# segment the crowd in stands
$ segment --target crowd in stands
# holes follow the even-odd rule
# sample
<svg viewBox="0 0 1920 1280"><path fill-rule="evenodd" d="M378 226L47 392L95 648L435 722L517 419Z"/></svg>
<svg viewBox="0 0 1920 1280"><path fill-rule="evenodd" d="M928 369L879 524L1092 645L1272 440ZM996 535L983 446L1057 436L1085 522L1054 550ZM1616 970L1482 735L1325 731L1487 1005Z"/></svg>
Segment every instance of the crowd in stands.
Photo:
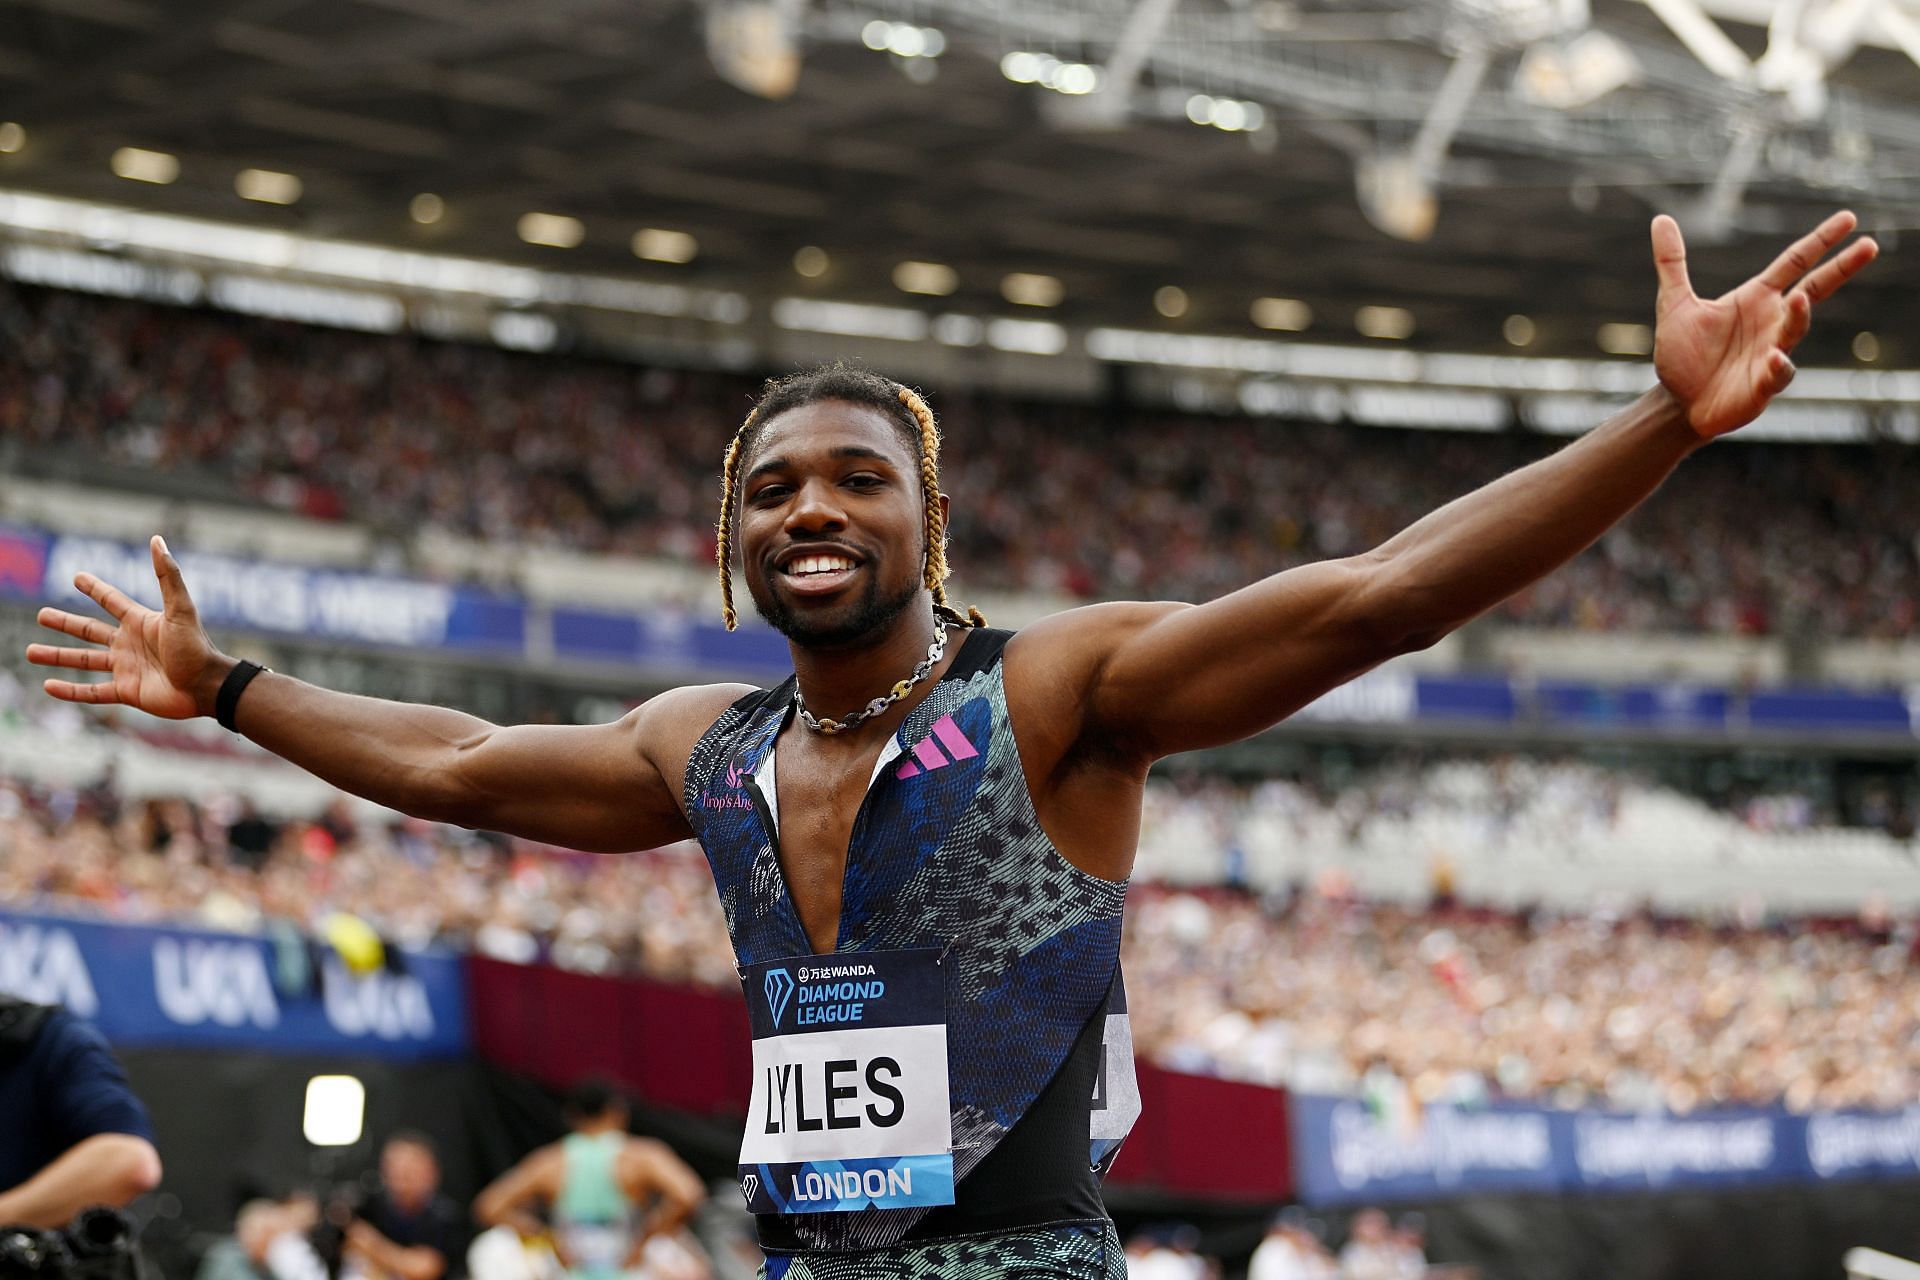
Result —
<svg viewBox="0 0 1920 1280"><path fill-rule="evenodd" d="M1141 879L1131 893L1124 954L1138 1049L1168 1067L1321 1091L1388 1091L1422 1102L1502 1096L1688 1109L1720 1103L1783 1103L1791 1108L1901 1106L1920 1092L1920 977L1912 922L1888 914L1834 925L1665 919L1624 910L1501 912L1437 900L1415 907L1359 899L1333 878L1303 890L1177 889ZM0 900L19 908L77 909L125 920L172 920L237 931L289 926L320 932L334 912L361 918L394 946L452 945L519 962L547 962L585 972L628 972L723 990L738 980L705 862L691 845L618 858L578 854L416 821L374 819L341 803L310 820L270 820L242 800L120 799L109 781L84 791L0 782ZM1158 782L1148 824L1173 801Z"/></svg>
<svg viewBox="0 0 1920 1280"><path fill-rule="evenodd" d="M77 451L104 465L203 474L260 503L326 518L354 518L407 537L426 525L491 539L699 561L709 556L723 445L750 405L753 380L330 330L0 284L0 449ZM1467 435L1035 404L936 393L948 440L944 486L954 497L955 587L1030 589L1081 597L1209 598L1282 568L1369 549L1434 507L1552 447L1539 437ZM1567 569L1503 607L1514 622L1587 628L1906 637L1920 620L1920 572L1908 499L1920 474L1920 450L1891 445L1718 447L1695 458L1644 508Z"/></svg>

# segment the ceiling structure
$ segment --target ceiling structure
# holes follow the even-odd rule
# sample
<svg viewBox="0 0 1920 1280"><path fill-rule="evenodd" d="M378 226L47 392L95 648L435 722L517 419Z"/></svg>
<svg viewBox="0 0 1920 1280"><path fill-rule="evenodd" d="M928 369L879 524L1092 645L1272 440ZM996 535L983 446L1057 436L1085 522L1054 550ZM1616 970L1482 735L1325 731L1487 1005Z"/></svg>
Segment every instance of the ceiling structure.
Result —
<svg viewBox="0 0 1920 1280"><path fill-rule="evenodd" d="M1850 365L1857 331L1877 332L1881 365L1920 365L1920 258L1901 252L1920 208L1920 20L1892 0L1673 0L1379 0L705 0L0 0L0 119L22 127L21 147L0 157L0 186L399 247L735 291L759 302L792 295L1178 332L1260 336L1249 309L1259 297L1304 301L1305 340L1352 343L1364 308L1405 308L1420 349L1512 353L1510 315L1530 317L1530 354L1593 356L1599 326L1646 321L1652 292L1645 223L1655 209L1682 216L1702 291L1730 286L1833 206L1854 206L1890 250L1809 339L1807 362ZM126 146L177 156L178 177L163 185L118 178L109 163ZM518 231L530 211L578 219L579 245L565 249L525 243ZM299 178L294 204L243 200L234 181L247 168ZM690 262L641 261L632 237L646 227L692 236ZM950 267L952 294L932 299L900 291L902 261ZM1009 272L1057 279L1056 306L1017 306L1002 295ZM431 224L409 216L422 192L442 202ZM794 269L802 246L824 251L810 277Z"/></svg>

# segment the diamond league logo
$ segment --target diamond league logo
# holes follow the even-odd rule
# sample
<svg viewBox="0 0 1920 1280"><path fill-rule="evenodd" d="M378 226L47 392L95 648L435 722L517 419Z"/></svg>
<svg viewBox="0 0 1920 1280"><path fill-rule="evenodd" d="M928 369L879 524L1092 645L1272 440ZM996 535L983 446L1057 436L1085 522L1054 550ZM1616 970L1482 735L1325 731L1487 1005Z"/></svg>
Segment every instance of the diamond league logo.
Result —
<svg viewBox="0 0 1920 1280"><path fill-rule="evenodd" d="M740 1185L744 1196L750 1203L759 1187L759 1181L757 1174L749 1173L741 1178Z"/></svg>
<svg viewBox="0 0 1920 1280"><path fill-rule="evenodd" d="M795 989L793 977L786 968L775 968L767 971L764 978L764 989L774 1027L778 1027Z"/></svg>

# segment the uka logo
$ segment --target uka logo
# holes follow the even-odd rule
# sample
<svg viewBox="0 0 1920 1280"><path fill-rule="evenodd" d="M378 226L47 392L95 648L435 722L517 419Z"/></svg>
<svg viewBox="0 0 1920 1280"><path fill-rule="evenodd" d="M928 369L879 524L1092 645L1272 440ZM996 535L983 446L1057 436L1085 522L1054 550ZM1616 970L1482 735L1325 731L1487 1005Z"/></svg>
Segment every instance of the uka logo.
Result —
<svg viewBox="0 0 1920 1280"><path fill-rule="evenodd" d="M764 980L764 989L773 1023L777 1030L795 989L795 984L791 974L785 967L767 970Z"/></svg>
<svg viewBox="0 0 1920 1280"><path fill-rule="evenodd" d="M338 960L329 960L325 968L324 1001L328 1020L336 1031L351 1037L371 1036L388 1041L432 1039L436 1022L423 984L415 977L378 972L355 977Z"/></svg>
<svg viewBox="0 0 1920 1280"><path fill-rule="evenodd" d="M163 937L155 941L153 953L155 993L163 1014L178 1025L195 1025L209 1021L224 1027L252 1026L266 1029L277 1025L280 1017L262 950L249 943Z"/></svg>
<svg viewBox="0 0 1920 1280"><path fill-rule="evenodd" d="M100 1002L89 972L73 934L64 928L44 928L36 924L0 922L0 991L37 1003L63 1005L84 1018L96 1016Z"/></svg>

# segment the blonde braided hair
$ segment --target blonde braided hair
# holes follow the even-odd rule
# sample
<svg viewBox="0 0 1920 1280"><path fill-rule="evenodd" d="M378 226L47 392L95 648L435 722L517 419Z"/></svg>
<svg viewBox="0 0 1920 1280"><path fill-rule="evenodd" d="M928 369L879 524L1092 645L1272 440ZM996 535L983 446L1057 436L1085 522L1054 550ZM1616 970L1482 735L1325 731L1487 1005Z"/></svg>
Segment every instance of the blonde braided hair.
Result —
<svg viewBox="0 0 1920 1280"><path fill-rule="evenodd" d="M891 406L875 402L875 393L882 385L893 393L917 430L917 449L928 547L922 579L932 595L936 616L961 627L985 627L986 619L976 607L961 613L948 599L944 583L952 573L946 557L946 530L941 514L938 463L940 436L934 415L920 395L908 387L838 364L780 380L770 380L761 398L730 441L723 461L721 510L716 537L716 556L725 625L730 632L738 626L738 616L732 592L731 561L740 464L755 425L767 419L770 405L774 414L821 399L844 399L890 411ZM903 426L909 425L894 412L888 414Z"/></svg>

